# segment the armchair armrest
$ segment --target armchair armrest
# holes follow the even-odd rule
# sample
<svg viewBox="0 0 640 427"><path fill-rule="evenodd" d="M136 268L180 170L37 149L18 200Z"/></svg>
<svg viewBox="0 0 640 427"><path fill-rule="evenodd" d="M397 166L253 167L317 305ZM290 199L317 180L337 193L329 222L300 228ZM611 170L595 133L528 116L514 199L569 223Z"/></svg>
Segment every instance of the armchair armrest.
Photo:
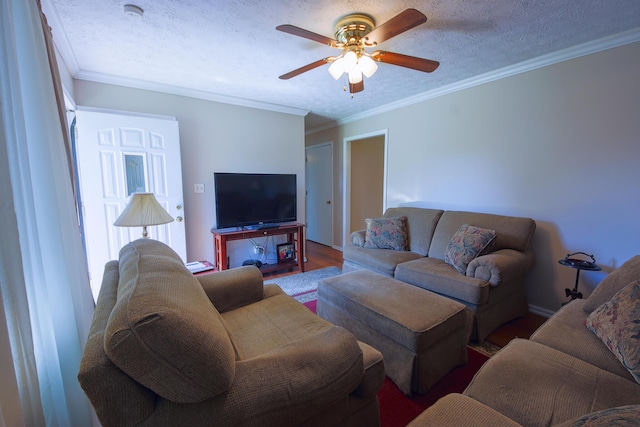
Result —
<svg viewBox="0 0 640 427"><path fill-rule="evenodd" d="M208 297L220 313L262 300L264 293L263 279L262 274L258 268L254 266L244 266L236 268L208 274L196 276Z"/></svg>
<svg viewBox="0 0 640 427"><path fill-rule="evenodd" d="M366 232L366 230L357 230L359 231L354 231L350 236L351 242L352 244L360 247L364 247Z"/></svg>
<svg viewBox="0 0 640 427"><path fill-rule="evenodd" d="M497 286L501 283L517 278L523 275L533 267L534 261L534 254L530 251L522 252L511 249L501 249L489 254L480 256L471 261L467 268L466 275L472 277L487 281L492 286Z"/></svg>
<svg viewBox="0 0 640 427"><path fill-rule="evenodd" d="M355 337L341 327L334 326L317 334L292 342L261 356L237 362L235 379L224 407L237 418L239 413L254 425L274 425L279 420L303 420L334 402L342 396L345 397L355 390L361 381L364 374L363 355Z"/></svg>

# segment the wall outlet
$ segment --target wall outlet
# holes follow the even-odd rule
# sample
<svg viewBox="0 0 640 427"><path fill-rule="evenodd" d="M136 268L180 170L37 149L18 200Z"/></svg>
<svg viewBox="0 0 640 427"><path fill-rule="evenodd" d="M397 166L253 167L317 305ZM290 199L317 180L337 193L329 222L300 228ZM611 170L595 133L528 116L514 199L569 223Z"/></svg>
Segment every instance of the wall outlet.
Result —
<svg viewBox="0 0 640 427"><path fill-rule="evenodd" d="M204 193L205 189L204 188L204 184L194 184L194 193Z"/></svg>

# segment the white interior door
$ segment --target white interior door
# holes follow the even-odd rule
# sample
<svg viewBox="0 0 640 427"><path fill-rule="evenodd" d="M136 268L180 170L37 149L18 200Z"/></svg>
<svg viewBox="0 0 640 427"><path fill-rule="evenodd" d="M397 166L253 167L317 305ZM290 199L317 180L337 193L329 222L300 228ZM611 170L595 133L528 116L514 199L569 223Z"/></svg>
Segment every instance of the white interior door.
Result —
<svg viewBox="0 0 640 427"><path fill-rule="evenodd" d="M306 209L307 225L307 239L319 243L332 247L333 233L333 209L332 190L333 164L332 143L327 143L306 148L306 176L305 180L306 184L307 204Z"/></svg>
<svg viewBox="0 0 640 427"><path fill-rule="evenodd" d="M114 223L128 202L130 194L137 192L152 192L158 201L175 220L168 224L148 227L149 237L169 244L186 262L186 246L183 204L182 180L178 123L174 118L139 116L120 113L78 109L76 113L77 131L77 153L82 210L84 220L86 245L93 295L97 298L106 262L118 258L119 250L127 243L142 237L142 227L114 227Z"/></svg>

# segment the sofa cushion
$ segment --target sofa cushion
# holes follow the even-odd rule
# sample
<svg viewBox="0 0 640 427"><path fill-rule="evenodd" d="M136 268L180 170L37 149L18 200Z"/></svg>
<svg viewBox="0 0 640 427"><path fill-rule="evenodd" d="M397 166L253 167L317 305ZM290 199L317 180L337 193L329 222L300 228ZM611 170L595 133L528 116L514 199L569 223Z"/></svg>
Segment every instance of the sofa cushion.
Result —
<svg viewBox="0 0 640 427"><path fill-rule="evenodd" d="M562 423L557 427L637 427L640 419L640 405L625 405L590 413L579 418Z"/></svg>
<svg viewBox="0 0 640 427"><path fill-rule="evenodd" d="M294 299L284 293L278 286L276 291L270 289L269 296L257 302L225 312L222 316L232 334L242 360L246 360L266 354L292 342L321 332L331 328L331 324L317 316L309 316L309 310ZM271 288L276 285L265 285Z"/></svg>
<svg viewBox="0 0 640 427"><path fill-rule="evenodd" d="M444 260L462 274L466 274L467 266L472 260L486 251L494 240L496 235L496 231L473 226L468 224L464 224L459 228L451 239L447 247Z"/></svg>
<svg viewBox="0 0 640 427"><path fill-rule="evenodd" d="M406 216L408 219L409 247L411 251L423 256L427 256L436 226L444 211L436 209L413 207L396 207L392 208L388 208L385 212L383 217Z"/></svg>
<svg viewBox="0 0 640 427"><path fill-rule="evenodd" d="M457 393L451 393L438 400L435 404L430 406L406 426L409 427L480 427L494 426L507 427L522 427L522 426L489 407L467 396Z"/></svg>
<svg viewBox="0 0 640 427"><path fill-rule="evenodd" d="M466 304L478 305L488 303L490 283L486 281L460 274L455 268L440 259L425 257L403 263L397 266L394 277L399 280L460 301Z"/></svg>
<svg viewBox="0 0 640 427"><path fill-rule="evenodd" d="M586 326L599 337L604 343L616 356L635 378L636 382L640 383L640 280L629 284L621 290L610 300L595 310L586 318Z"/></svg>
<svg viewBox="0 0 640 427"><path fill-rule="evenodd" d="M227 390L234 379L235 357L232 345L221 318L196 278L185 268L180 258L172 249L160 242L150 239L140 239L127 245L120 251L119 270L120 276L117 301L111 313L106 330L104 344L106 353L113 363L137 381L166 399L182 403L200 402Z"/></svg>
<svg viewBox="0 0 640 427"><path fill-rule="evenodd" d="M591 332L585 325L587 315L583 310L583 306L586 300L576 299L559 310L534 332L530 339L580 359L586 362L632 381L635 380L630 373L596 335Z"/></svg>
<svg viewBox="0 0 640 427"><path fill-rule="evenodd" d="M366 229L364 247L372 249L390 249L398 251L408 251L407 216L400 216L389 218L369 218L365 219Z"/></svg>
<svg viewBox="0 0 640 427"><path fill-rule="evenodd" d="M343 257L346 263L350 263L359 267L375 271L385 275L393 277L397 265L415 259L421 258L420 255L412 251L399 251L384 249L378 249L374 250L364 248L347 243L343 250Z"/></svg>
<svg viewBox="0 0 640 427"><path fill-rule="evenodd" d="M632 281L640 279L640 255L636 255L624 263L604 278L598 285L587 299L584 309L587 314L591 312L609 300L620 290Z"/></svg>
<svg viewBox="0 0 640 427"><path fill-rule="evenodd" d="M529 340L516 338L484 364L463 393L477 400L519 423L526 426L549 426L570 420L588 413L618 406L640 404L640 386L633 381L625 379L547 346Z"/></svg>
<svg viewBox="0 0 640 427"><path fill-rule="evenodd" d="M444 259L447 246L455 233L464 223L496 231L496 237L492 249L496 251L502 249L512 249L524 252L528 249L536 227L535 221L529 218L460 211L446 211L438 221L429 250L428 257Z"/></svg>

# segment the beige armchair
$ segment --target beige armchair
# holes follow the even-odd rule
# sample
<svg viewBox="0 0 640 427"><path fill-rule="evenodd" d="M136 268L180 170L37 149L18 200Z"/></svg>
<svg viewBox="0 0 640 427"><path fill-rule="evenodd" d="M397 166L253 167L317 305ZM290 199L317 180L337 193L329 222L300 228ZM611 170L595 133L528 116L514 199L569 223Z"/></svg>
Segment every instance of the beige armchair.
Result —
<svg viewBox="0 0 640 427"><path fill-rule="evenodd" d="M104 426L152 425L157 426L268 426L325 425L374 426L380 424L376 394L384 380L382 357L378 351L356 340L350 333L319 318L275 285L264 285L260 271L254 267L246 267L197 276L192 275L168 246L150 239L140 239L121 249L119 260L108 263L78 378Z"/></svg>

